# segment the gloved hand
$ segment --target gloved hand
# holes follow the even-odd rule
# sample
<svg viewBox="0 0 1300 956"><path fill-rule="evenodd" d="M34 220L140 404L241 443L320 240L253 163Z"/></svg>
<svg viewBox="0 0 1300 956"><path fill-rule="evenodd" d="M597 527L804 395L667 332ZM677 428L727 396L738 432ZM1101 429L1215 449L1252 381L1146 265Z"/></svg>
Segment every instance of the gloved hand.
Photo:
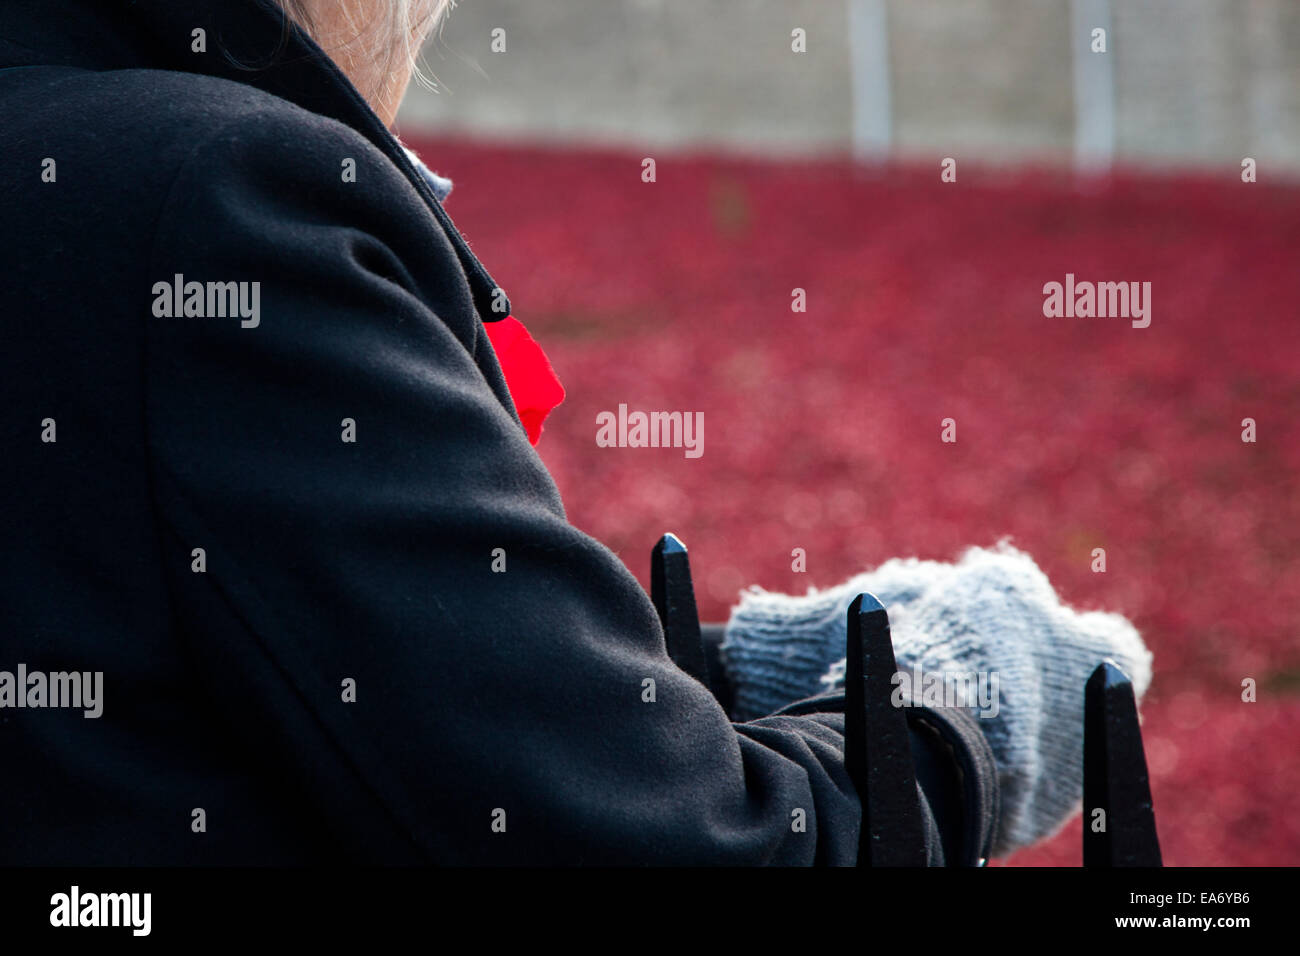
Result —
<svg viewBox="0 0 1300 956"><path fill-rule="evenodd" d="M1130 676L1139 701L1150 683L1152 656L1131 623L1120 615L1101 612L1079 613L1063 605L1046 577L1028 555L1004 543L993 549L971 548L956 564L898 558L833 588L792 596L750 588L731 612L721 653L735 696L734 720L762 717L787 704L842 684L847 608L858 592L875 593L889 612L897 666L911 678L918 667L925 679L986 676L988 689L998 689L993 707L982 707L972 698L967 701L994 753L1001 791L1001 811L993 853L999 857L1055 833L1081 806L1084 686L1095 665L1110 657Z"/></svg>

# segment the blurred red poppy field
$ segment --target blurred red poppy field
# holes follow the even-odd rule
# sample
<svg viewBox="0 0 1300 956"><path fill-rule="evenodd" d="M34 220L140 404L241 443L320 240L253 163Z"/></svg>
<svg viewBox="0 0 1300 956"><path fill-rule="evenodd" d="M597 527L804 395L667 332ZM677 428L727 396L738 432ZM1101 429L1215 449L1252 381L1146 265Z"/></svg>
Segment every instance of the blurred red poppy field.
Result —
<svg viewBox="0 0 1300 956"><path fill-rule="evenodd" d="M952 560L966 547L1009 539L1037 559L1069 604L1128 614L1155 653L1155 678L1142 710L1161 843L1167 865L1300 864L1300 271L1300 187L1241 183L1232 168L1220 178L1123 173L1091 183L1054 170L961 169L957 183L942 183L935 165L863 167L846 161L771 162L702 156L657 156L656 182L642 183L640 154L523 148L451 139L412 143L430 165L456 182L447 208L552 360L569 397L547 420L538 450L557 480L572 522L616 550L645 585L651 545L670 529L689 545L702 617L721 621L745 584L801 593L901 555ZM691 459L679 448L602 448L595 443L597 413L628 408L704 413L703 455ZM1151 282L1150 327L1136 329L1127 318L1045 318L1043 285L1077 280ZM1078 819L1053 840L1006 861L1015 865L1079 864ZM806 551L806 573L791 571L793 549ZM940 441L943 420L953 419L957 442ZM805 290L806 312L792 311L794 289ZM1243 442L1243 419L1255 421L1256 442ZM1095 548L1105 549L1106 572L1093 572ZM1257 686L1255 703L1241 700L1246 678Z"/></svg>

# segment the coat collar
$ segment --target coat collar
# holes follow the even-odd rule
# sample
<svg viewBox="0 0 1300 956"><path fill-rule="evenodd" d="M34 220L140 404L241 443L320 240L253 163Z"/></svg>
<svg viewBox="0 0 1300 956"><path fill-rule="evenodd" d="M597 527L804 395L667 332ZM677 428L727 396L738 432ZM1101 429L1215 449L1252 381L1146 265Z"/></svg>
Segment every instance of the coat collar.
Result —
<svg viewBox="0 0 1300 956"><path fill-rule="evenodd" d="M398 141L334 62L270 0L50 0L0 12L0 67L52 63L103 69L137 67L200 73L250 85L348 125L366 138L398 167L417 190L447 234L468 277L476 308L484 323L500 320L511 314L508 300L451 221L427 180ZM200 27L206 31L209 54L198 57L191 52L192 32Z"/></svg>

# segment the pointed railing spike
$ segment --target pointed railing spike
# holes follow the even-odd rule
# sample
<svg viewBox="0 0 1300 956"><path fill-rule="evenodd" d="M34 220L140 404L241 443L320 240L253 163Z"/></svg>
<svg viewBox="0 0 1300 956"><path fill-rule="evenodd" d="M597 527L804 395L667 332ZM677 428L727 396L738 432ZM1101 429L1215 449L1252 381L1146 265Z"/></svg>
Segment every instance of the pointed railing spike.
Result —
<svg viewBox="0 0 1300 956"><path fill-rule="evenodd" d="M892 646L888 616L881 602L867 592L856 596L848 611L845 698L845 764L863 806L858 862L860 866L925 866L927 861L923 823L905 711L893 705L893 676L897 669Z"/></svg>
<svg viewBox="0 0 1300 956"><path fill-rule="evenodd" d="M1085 867L1160 867L1162 862L1133 687L1127 675L1110 660L1096 667L1085 687L1083 857Z"/></svg>
<svg viewBox="0 0 1300 956"><path fill-rule="evenodd" d="M651 599L662 624L669 656L677 665L707 687L711 687L701 635L686 546L674 535L669 532L661 538L652 551L651 568Z"/></svg>

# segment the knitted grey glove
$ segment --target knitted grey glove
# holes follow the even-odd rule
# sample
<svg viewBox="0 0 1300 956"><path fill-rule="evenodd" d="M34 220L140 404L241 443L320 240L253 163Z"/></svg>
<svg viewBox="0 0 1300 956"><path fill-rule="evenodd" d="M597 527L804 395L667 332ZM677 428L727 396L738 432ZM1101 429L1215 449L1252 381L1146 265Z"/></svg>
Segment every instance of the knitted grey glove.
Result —
<svg viewBox="0 0 1300 956"><path fill-rule="evenodd" d="M998 767L1002 806L993 853L999 857L1055 833L1081 806L1084 683L1097 664L1110 657L1130 676L1139 700L1150 684L1152 656L1133 627L1123 616L1100 612L1079 613L1063 606L1047 578L1028 555L1002 543L994 549L971 548L956 564L896 558L839 586L796 597L750 588L731 612L722 649L723 662L735 691L734 719L743 721L763 716L787 704L842 685L847 607L860 591L875 593L888 610L899 671L912 678L919 667L925 686L941 687L936 678L985 674L992 701L968 697L964 701L983 729Z"/></svg>

